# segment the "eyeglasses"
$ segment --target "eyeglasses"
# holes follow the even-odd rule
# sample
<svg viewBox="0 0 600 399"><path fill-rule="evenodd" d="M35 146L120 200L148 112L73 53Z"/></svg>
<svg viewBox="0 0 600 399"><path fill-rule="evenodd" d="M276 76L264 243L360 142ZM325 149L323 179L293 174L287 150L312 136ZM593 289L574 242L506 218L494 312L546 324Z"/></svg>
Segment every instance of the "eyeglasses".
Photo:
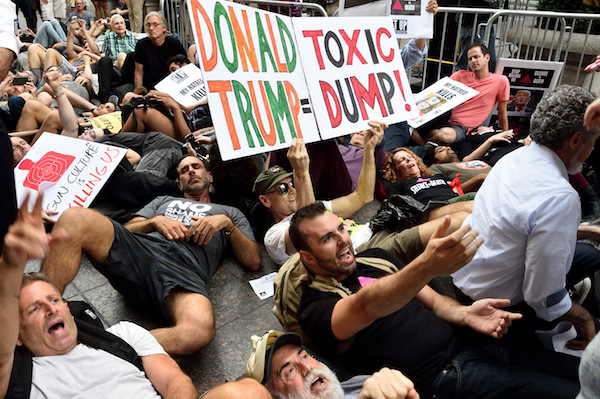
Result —
<svg viewBox="0 0 600 399"><path fill-rule="evenodd" d="M157 27L162 25L162 23L148 23L147 22L146 27L151 28L149 27L157 28Z"/></svg>
<svg viewBox="0 0 600 399"><path fill-rule="evenodd" d="M292 180L288 183L284 182L280 183L276 189L265 193L265 195L268 194L277 192L282 196L287 194L291 190L289 189L294 187Z"/></svg>

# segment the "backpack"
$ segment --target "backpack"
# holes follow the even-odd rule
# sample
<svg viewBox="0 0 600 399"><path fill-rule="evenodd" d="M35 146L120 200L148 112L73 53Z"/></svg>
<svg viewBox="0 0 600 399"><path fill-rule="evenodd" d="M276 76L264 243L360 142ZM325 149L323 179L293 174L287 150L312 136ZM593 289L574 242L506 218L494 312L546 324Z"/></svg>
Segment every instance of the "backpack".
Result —
<svg viewBox="0 0 600 399"><path fill-rule="evenodd" d="M283 264L274 280L274 306L272 311L286 331L298 333L302 337L305 345L309 347L317 347L302 330L298 321L297 311L306 287L310 287L319 291L335 293L342 297L351 296L351 292L334 278L315 274L306 267L300 257L299 253L295 253ZM392 274L398 271L397 267L391 262L383 258L369 256L374 251L368 250L356 256L356 261ZM337 353L344 353L352 343L353 337L338 344L335 349Z"/></svg>
<svg viewBox="0 0 600 399"><path fill-rule="evenodd" d="M140 371L144 371L141 359L130 345L119 337L105 330L104 329L101 321L89 304L83 301L69 301L68 304L78 329L78 341L91 347L103 350L109 353L135 365ZM28 399L30 395L32 378L33 356L29 350L22 346L17 346L15 349L13 365L8 390L6 396L7 399Z"/></svg>

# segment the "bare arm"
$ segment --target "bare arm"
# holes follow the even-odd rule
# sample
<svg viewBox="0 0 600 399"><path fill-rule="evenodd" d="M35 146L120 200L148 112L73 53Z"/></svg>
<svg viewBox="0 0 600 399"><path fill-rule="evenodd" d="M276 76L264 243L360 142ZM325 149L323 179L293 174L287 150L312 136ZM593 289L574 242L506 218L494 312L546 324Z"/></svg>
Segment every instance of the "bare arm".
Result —
<svg viewBox="0 0 600 399"><path fill-rule="evenodd" d="M383 137L383 131L389 126L383 122L375 121L370 121L369 124L372 128L365 133L363 163L355 191L345 196L332 200L332 211L340 217L349 217L366 204L372 201L374 197L376 175L375 158L375 146L380 143Z"/></svg>
<svg viewBox="0 0 600 399"><path fill-rule="evenodd" d="M131 149L128 149L125 155L129 163L133 166L137 164L141 159L141 155L135 151Z"/></svg>
<svg viewBox="0 0 600 399"><path fill-rule="evenodd" d="M81 20L77 20L80 24L85 36L88 45L91 52L95 54L100 55L101 54L99 49L95 41L95 37L92 34L96 27L96 25L91 26L89 31L86 29L86 25L85 21Z"/></svg>
<svg viewBox="0 0 600 399"><path fill-rule="evenodd" d="M135 62L134 83L134 87L138 87L143 85L143 76L144 72L143 69L143 65L137 62Z"/></svg>
<svg viewBox="0 0 600 399"><path fill-rule="evenodd" d="M228 232L230 245L236 258L245 269L252 271L258 270L261 262L259 246L256 242L247 236L239 229L235 225L231 218L223 214L218 214L199 218L193 217L195 221L189 228L189 240L199 245L202 245L209 242L214 234L218 231L223 229Z"/></svg>
<svg viewBox="0 0 600 399"><path fill-rule="evenodd" d="M410 301L433 277L451 274L470 261L483 240L477 238L477 231L470 232L470 226L464 226L451 234L443 236L450 224L451 218L447 216L431 238L422 254L398 272L380 279L364 287L356 293L338 301L333 310L331 324L333 334L339 340L346 340L378 319L386 316L400 309Z"/></svg>
<svg viewBox="0 0 600 399"><path fill-rule="evenodd" d="M487 176L487 173L481 173L461 184L462 191L466 193L469 192L477 191L477 190L481 185Z"/></svg>
<svg viewBox="0 0 600 399"><path fill-rule="evenodd" d="M499 126L501 130L508 130L509 128L507 112L507 101L499 101L498 104L498 118Z"/></svg>
<svg viewBox="0 0 600 399"><path fill-rule="evenodd" d="M163 354L155 354L142 357L144 370L148 378L160 395L164 398L198 398L198 394L190 378L182 372L179 366L169 355Z"/></svg>
<svg viewBox="0 0 600 399"><path fill-rule="evenodd" d="M14 59L15 53L11 50L7 48L0 47L0 81L2 81L6 76Z"/></svg>
<svg viewBox="0 0 600 399"><path fill-rule="evenodd" d="M159 232L169 240L174 241L180 241L189 239L189 234L187 226L183 223L166 217L162 215L158 215L151 218L145 218L140 216L136 217L124 224L124 227L131 231L136 232L147 233L155 231Z"/></svg>
<svg viewBox="0 0 600 399"><path fill-rule="evenodd" d="M491 136L472 152L468 155L463 158L462 161L467 162L469 161L482 159L494 143L501 142L510 142L510 138L514 136L512 130L508 130L496 134Z"/></svg>
<svg viewBox="0 0 600 399"><path fill-rule="evenodd" d="M19 330L19 300L20 288L26 261L44 256L53 244L65 238L66 234L63 230L54 230L50 235L45 232L42 217L42 195L39 195L31 213L27 211L27 205L22 206L16 221L10 228L4 239L4 246L2 255L0 259L0 273L2 277L0 281L0 322L3 326L0 330L0 397L4 397L7 391L13 363L13 357ZM24 204L28 203L28 196L25 197Z"/></svg>
<svg viewBox="0 0 600 399"><path fill-rule="evenodd" d="M567 313L560 317L560 319L571 322L575 327L581 338L572 340L567 343L568 348L576 350L583 350L596 335L595 324L589 312L581 306L573 302L571 309Z"/></svg>
<svg viewBox="0 0 600 399"><path fill-rule="evenodd" d="M73 38L74 32L79 26L77 20L73 20L71 21L70 21L68 30L67 35L67 40L66 45L68 58L71 59L77 58L77 53L74 49L74 43Z"/></svg>
<svg viewBox="0 0 600 399"><path fill-rule="evenodd" d="M63 125L63 129L62 134L66 136L76 138L78 135L78 125L75 112L67 96L66 91L61 85L62 81L60 72L57 70L52 70L44 75L44 79L53 91L55 98L57 102L60 119Z"/></svg>
<svg viewBox="0 0 600 399"><path fill-rule="evenodd" d="M307 152L305 143L303 139L293 138L287 153L287 157L293 169L294 186L296 191L296 200L298 209L315 202L315 198L310 173L310 160Z"/></svg>
<svg viewBox="0 0 600 399"><path fill-rule="evenodd" d="M191 131L186 121L179 104L172 98L169 94L153 90L148 93L147 97L154 98L161 102L167 106L174 116L174 130L178 140L185 142L185 136L191 132Z"/></svg>

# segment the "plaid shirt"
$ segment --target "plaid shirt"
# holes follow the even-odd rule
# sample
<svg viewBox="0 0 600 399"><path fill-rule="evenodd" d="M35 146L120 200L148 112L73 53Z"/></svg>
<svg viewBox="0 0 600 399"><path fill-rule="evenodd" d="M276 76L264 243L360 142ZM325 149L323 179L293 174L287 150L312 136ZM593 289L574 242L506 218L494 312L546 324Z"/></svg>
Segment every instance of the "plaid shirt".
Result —
<svg viewBox="0 0 600 399"><path fill-rule="evenodd" d="M135 50L137 39L135 34L126 29L124 38L113 32L109 32L105 37L104 46L104 52L106 56L110 57L114 64L116 63L118 54L121 52L127 53L136 51Z"/></svg>

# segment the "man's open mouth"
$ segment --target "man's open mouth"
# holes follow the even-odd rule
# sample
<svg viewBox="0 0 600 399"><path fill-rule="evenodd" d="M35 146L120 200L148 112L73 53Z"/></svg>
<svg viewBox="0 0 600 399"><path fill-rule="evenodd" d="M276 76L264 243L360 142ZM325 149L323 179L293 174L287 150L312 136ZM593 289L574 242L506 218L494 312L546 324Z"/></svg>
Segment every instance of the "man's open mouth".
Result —
<svg viewBox="0 0 600 399"><path fill-rule="evenodd" d="M311 385L311 392L318 392L323 390L326 386L327 385L325 380L321 377L317 377L313 382Z"/></svg>
<svg viewBox="0 0 600 399"><path fill-rule="evenodd" d="M63 331L65 326L63 321L59 320L58 320L49 327L48 332L49 334L54 335L58 334Z"/></svg>

